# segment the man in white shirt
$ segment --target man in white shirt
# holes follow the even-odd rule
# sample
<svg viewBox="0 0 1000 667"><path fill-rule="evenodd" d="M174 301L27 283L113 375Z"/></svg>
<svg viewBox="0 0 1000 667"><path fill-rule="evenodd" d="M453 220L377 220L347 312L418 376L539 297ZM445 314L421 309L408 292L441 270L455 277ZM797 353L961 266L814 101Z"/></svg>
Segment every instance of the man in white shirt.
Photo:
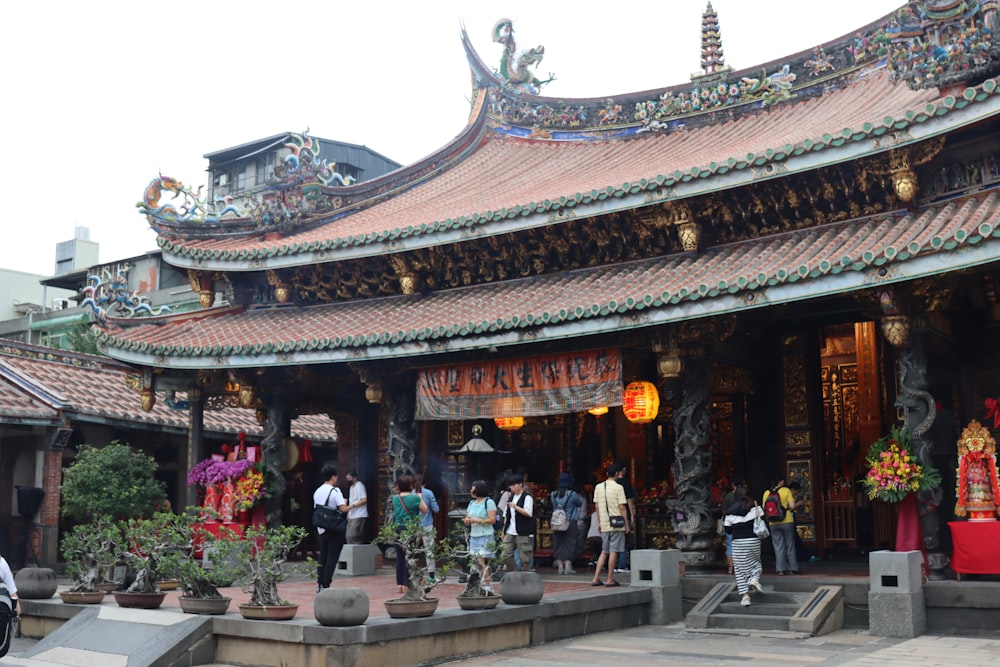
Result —
<svg viewBox="0 0 1000 667"><path fill-rule="evenodd" d="M365 544L365 526L368 515L366 486L358 479L356 470L351 470L346 474L346 479L349 485L349 509L347 514L348 524L346 539L347 544Z"/></svg>
<svg viewBox="0 0 1000 667"><path fill-rule="evenodd" d="M345 533L317 527L319 548L319 557L317 563L317 593L330 587L345 540ZM342 512L348 512L348 507L341 491L337 486L337 469L332 463L326 463L321 470L321 476L325 481L314 492L313 498L314 506L321 505L338 509Z"/></svg>
<svg viewBox="0 0 1000 667"><path fill-rule="evenodd" d="M526 571L530 569L535 522L533 516L533 498L525 488L523 478L515 478L509 482L509 488L511 495L505 510L507 517L505 523L503 538L504 551L503 558L506 569L509 572L520 570ZM516 550L522 567L518 568L514 557Z"/></svg>

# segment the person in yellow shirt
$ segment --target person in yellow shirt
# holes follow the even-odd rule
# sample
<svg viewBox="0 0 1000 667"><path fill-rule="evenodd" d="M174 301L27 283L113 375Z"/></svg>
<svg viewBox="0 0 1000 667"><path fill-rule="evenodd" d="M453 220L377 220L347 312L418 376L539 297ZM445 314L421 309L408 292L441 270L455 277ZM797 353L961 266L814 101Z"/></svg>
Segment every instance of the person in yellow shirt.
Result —
<svg viewBox="0 0 1000 667"><path fill-rule="evenodd" d="M627 501L624 489L615 479L619 471L623 469L623 464L615 462L609 465L606 471L607 477L606 481L597 485L594 492L594 503L602 540L601 553L597 562L592 586L621 586L614 578L614 573L618 553L626 548L625 536L629 533L629 525L626 519ZM601 581L601 572L606 562L608 567L606 584Z"/></svg>
<svg viewBox="0 0 1000 667"><path fill-rule="evenodd" d="M786 484L783 475L763 495L762 504L766 504L767 498L771 493L776 493L782 506L785 510L783 518L777 521L769 521L772 545L775 553L776 568L778 575L799 574L799 567L796 551L794 515L793 511L796 506L794 494Z"/></svg>

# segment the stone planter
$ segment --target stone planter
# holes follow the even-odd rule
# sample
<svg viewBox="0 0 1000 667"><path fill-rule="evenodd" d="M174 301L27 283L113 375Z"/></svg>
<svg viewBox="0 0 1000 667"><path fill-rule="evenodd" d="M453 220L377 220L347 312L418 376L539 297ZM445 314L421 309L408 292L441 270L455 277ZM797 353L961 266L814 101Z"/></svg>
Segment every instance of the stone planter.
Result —
<svg viewBox="0 0 1000 667"><path fill-rule="evenodd" d="M363 624L368 618L370 610L370 600L362 588L343 588L339 589L329 588L322 591L316 596L314 604L314 616L317 622L324 626L354 626Z"/></svg>
<svg viewBox="0 0 1000 667"><path fill-rule="evenodd" d="M112 594L119 607L128 608L153 609L159 608L162 604L166 596L166 592L146 593L140 593L124 591L113 591Z"/></svg>
<svg viewBox="0 0 1000 667"><path fill-rule="evenodd" d="M246 619L257 620L289 620L295 617L298 609L298 605L261 606L260 605L240 604L239 609L240 614Z"/></svg>
<svg viewBox="0 0 1000 667"><path fill-rule="evenodd" d="M493 609L497 607L502 598L498 595L480 596L472 596L458 595L456 598L460 608L464 610L474 610Z"/></svg>
<svg viewBox="0 0 1000 667"><path fill-rule="evenodd" d="M508 572L503 577L500 584L502 598L505 603L515 605L536 604L542 599L544 592L544 581L539 573L531 572Z"/></svg>
<svg viewBox="0 0 1000 667"><path fill-rule="evenodd" d="M383 601L388 615L392 618L413 618L430 616L436 611L439 600L438 598L429 598L425 600L416 601L401 599Z"/></svg>
<svg viewBox="0 0 1000 667"><path fill-rule="evenodd" d="M179 604L183 612L191 614L212 615L225 614L228 610L231 600L229 597L211 598L197 598L193 597L179 596Z"/></svg>
<svg viewBox="0 0 1000 667"><path fill-rule="evenodd" d="M102 591L90 592L63 591L58 594L63 602L70 604L100 604L104 599L106 593Z"/></svg>
<svg viewBox="0 0 1000 667"><path fill-rule="evenodd" d="M18 590L18 597L22 599L49 599L57 592L58 584L55 572L48 568L30 568L26 567L18 571L14 577L15 584Z"/></svg>

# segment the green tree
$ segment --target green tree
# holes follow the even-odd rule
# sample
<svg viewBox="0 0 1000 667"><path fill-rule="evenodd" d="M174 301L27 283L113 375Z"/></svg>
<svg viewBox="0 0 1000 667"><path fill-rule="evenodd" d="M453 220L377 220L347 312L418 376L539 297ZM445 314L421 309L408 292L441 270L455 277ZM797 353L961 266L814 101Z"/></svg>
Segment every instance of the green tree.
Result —
<svg viewBox="0 0 1000 667"><path fill-rule="evenodd" d="M82 445L75 460L65 472L61 492L61 510L64 517L87 522L101 516L117 519L149 516L166 501L165 485L154 478L157 466L153 458L117 441L100 448L90 445Z"/></svg>
<svg viewBox="0 0 1000 667"><path fill-rule="evenodd" d="M86 353L98 355L101 354L91 330L91 323L87 317L83 316L82 321L78 324L74 325L66 334L66 338L69 350L82 353Z"/></svg>

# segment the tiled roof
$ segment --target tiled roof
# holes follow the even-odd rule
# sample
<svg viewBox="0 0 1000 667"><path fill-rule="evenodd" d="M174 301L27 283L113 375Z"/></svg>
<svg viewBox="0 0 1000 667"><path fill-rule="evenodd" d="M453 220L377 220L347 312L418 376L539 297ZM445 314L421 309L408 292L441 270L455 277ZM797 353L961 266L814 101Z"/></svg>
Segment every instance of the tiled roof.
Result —
<svg viewBox="0 0 1000 667"><path fill-rule="evenodd" d="M372 255L460 240L474 234L507 233L521 228L559 222L556 215L585 216L652 203L651 198L685 197L751 182L771 165L781 166L776 173L812 169L824 163L845 160L912 142L995 113L996 82L992 80L954 96L892 84L883 66L823 94L767 107L739 118L664 133L648 132L621 139L554 141L508 137L495 130L486 130L475 149L457 164L408 188L354 211L328 216L328 222L275 239L266 236L158 239L169 263L225 270L252 270ZM933 120L952 114L948 129Z"/></svg>
<svg viewBox="0 0 1000 667"><path fill-rule="evenodd" d="M162 393L151 412L142 412L138 392L128 389L125 383L126 374L136 370L116 361L91 355L78 354L4 341L0 351L0 423L24 423L29 419L37 420L44 419L53 425L62 424L66 419L110 421L121 424L156 425L184 430L188 428L188 412L175 410L167 406ZM252 409L232 408L223 410L206 410L204 420L206 432L233 434L243 431L252 437L264 435ZM320 441L333 441L337 440L335 423L326 416L301 416L291 422L293 435Z"/></svg>
<svg viewBox="0 0 1000 667"><path fill-rule="evenodd" d="M158 324L122 321L111 322L98 341L114 357L134 363L186 368L213 367L221 357L230 365L291 364L427 354L447 350L540 341L619 330L782 303L930 275L1000 259L1000 198L996 190L930 207L918 213L899 212L831 224L709 249L698 255L683 254L505 282L430 293L315 306L238 309L224 314L209 310L201 317L168 318Z"/></svg>

